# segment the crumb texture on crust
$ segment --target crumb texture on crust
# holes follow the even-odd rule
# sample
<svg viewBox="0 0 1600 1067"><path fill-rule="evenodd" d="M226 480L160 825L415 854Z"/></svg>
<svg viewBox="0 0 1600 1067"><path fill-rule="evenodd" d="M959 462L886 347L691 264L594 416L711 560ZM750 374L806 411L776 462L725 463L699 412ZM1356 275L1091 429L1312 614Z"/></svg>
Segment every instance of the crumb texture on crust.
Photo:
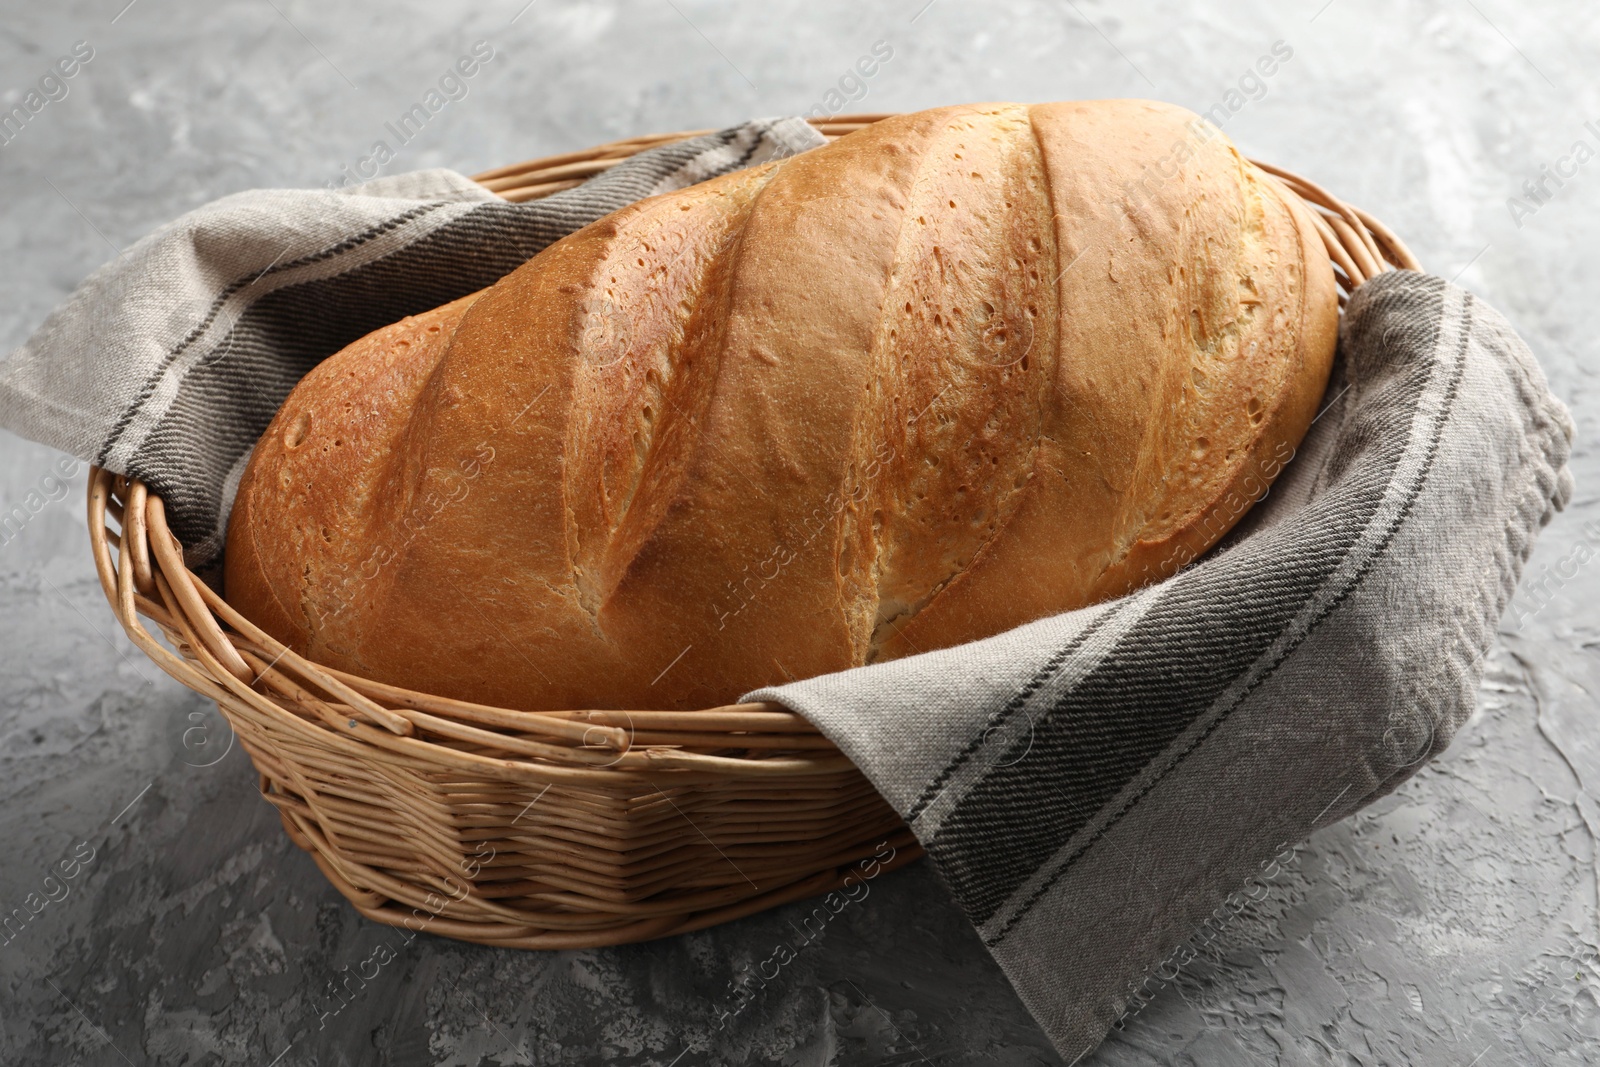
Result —
<svg viewBox="0 0 1600 1067"><path fill-rule="evenodd" d="M1184 109L1143 101L954 106L887 119L814 151L644 201L563 239L488 290L373 333L326 360L296 387L259 443L238 493L225 560L228 599L275 635L320 662L414 689L515 708L710 707L764 685L960 643L1109 597L1170 573L1229 530L1294 452L1326 384L1338 318L1333 275L1307 210Z"/></svg>

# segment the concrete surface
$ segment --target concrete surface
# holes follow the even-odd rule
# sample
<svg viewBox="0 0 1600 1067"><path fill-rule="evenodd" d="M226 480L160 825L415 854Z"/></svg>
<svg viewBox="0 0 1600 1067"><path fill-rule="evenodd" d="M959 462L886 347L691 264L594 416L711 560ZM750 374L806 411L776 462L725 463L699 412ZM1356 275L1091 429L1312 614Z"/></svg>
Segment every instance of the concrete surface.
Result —
<svg viewBox="0 0 1600 1067"><path fill-rule="evenodd" d="M904 109L971 100L1153 95L1203 110L1221 102L1277 40L1294 53L1270 78L1246 83L1224 128L1248 150L1308 174L1387 219L1430 267L1490 299L1522 330L1578 419L1577 501L1544 535L1529 574L1545 586L1514 607L1481 694L1481 712L1446 756L1376 808L1316 836L1184 973L1091 1058L1095 1064L1580 1064L1600 1059L1596 833L1600 833L1600 628L1596 474L1600 162L1560 162L1578 139L1600 148L1599 33L1588 5L1487 0L1012 4L791 2L721 6L692 0L627 4L510 0L482 4L135 0L32 4L0 4L0 98L8 109L81 39L94 56L0 153L0 346L12 347L93 267L168 217L241 187L334 180L477 39L490 40L496 56L392 165L481 168L645 131L708 126L833 103L828 93L880 39L894 51L848 109ZM0 553L0 910L38 912L0 941L0 1064L782 1064L786 1065L1059 1063L927 866L888 876L724 1031L716 1023L733 978L785 934L784 910L662 943L600 951L529 955L419 937L337 1014L324 1013L326 986L392 934L356 917L285 838L213 709L163 676L122 638L94 580L81 514L82 471L62 490L51 451L0 433L0 512L25 503L31 518ZM1556 163L1569 176L1537 204L1522 185Z"/></svg>

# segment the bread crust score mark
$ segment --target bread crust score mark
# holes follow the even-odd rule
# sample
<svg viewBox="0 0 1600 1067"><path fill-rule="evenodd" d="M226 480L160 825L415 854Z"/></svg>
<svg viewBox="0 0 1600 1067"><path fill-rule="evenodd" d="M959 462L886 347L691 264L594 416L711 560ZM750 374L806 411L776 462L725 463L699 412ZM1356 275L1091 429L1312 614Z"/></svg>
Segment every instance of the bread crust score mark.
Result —
<svg viewBox="0 0 1600 1067"><path fill-rule="evenodd" d="M269 426L240 486L226 557L228 598L277 637L327 664L416 689L512 707L693 707L724 703L757 686L959 643L1130 590L1204 551L1261 495L1314 416L1330 367L1338 314L1332 272L1307 212L1221 138L1196 139L1182 109L1139 101L951 107L885 120L813 152L644 201L560 241L486 291L374 333L332 356L304 379ZM1192 146L1183 162L1151 177L1181 139Z"/></svg>

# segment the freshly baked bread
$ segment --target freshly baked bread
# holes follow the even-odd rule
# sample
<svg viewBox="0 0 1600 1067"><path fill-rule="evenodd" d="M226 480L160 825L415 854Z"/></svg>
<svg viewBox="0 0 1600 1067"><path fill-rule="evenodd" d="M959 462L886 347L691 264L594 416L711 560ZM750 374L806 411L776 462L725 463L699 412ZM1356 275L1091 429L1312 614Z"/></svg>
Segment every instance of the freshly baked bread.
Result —
<svg viewBox="0 0 1600 1067"><path fill-rule="evenodd" d="M1121 593L1171 572L1215 542L1263 492L1305 432L1327 383L1338 305L1331 267L1306 208L1184 109L1145 101L947 107L884 120L819 150L637 203L557 243L488 290L373 333L323 362L299 384L259 443L236 497L226 553L226 596L252 620L319 662L413 689L517 708L693 708L731 702L748 689L964 642Z"/></svg>

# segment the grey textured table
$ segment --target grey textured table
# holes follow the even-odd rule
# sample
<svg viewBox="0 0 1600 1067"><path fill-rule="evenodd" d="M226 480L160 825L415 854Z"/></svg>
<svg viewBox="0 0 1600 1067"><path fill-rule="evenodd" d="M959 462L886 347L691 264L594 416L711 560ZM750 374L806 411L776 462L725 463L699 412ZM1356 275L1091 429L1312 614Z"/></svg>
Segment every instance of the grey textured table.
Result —
<svg viewBox="0 0 1600 1067"><path fill-rule="evenodd" d="M466 172L624 136L810 110L899 110L972 100L1152 95L1212 113L1245 150L1310 175L1390 222L1429 267L1489 298L1521 329L1578 419L1577 500L1544 535L1482 687L1479 713L1448 753L1387 800L1314 838L1206 941L1200 956L1091 1058L1096 1064L1579 1064L1599 1060L1600 630L1600 516L1594 492L1600 212L1600 106L1594 11L1574 0L1531 7L1502 0L1015 4L1003 9L945 0L866 8L836 2L725 6L696 2L333 5L287 0L189 4L158 0L33 5L7 0L0 14L0 101L10 110L80 40L93 56L0 146L0 344L16 345L87 272L167 218L245 186L322 184L362 168L375 140L481 38L495 55L384 170L448 164ZM0 530L0 913L14 917L0 934L0 1064L679 1064L1060 1063L926 864L884 878L722 1030L731 982L789 934L790 908L686 937L620 949L540 954L498 951L421 936L340 1001L327 994L395 935L356 916L285 837L215 709L164 677L121 636L92 571L82 516L83 470L60 482L57 453L0 433L0 511L22 516ZM893 53L868 80L846 77L879 40ZM1266 79L1245 75L1278 42L1293 53Z"/></svg>

